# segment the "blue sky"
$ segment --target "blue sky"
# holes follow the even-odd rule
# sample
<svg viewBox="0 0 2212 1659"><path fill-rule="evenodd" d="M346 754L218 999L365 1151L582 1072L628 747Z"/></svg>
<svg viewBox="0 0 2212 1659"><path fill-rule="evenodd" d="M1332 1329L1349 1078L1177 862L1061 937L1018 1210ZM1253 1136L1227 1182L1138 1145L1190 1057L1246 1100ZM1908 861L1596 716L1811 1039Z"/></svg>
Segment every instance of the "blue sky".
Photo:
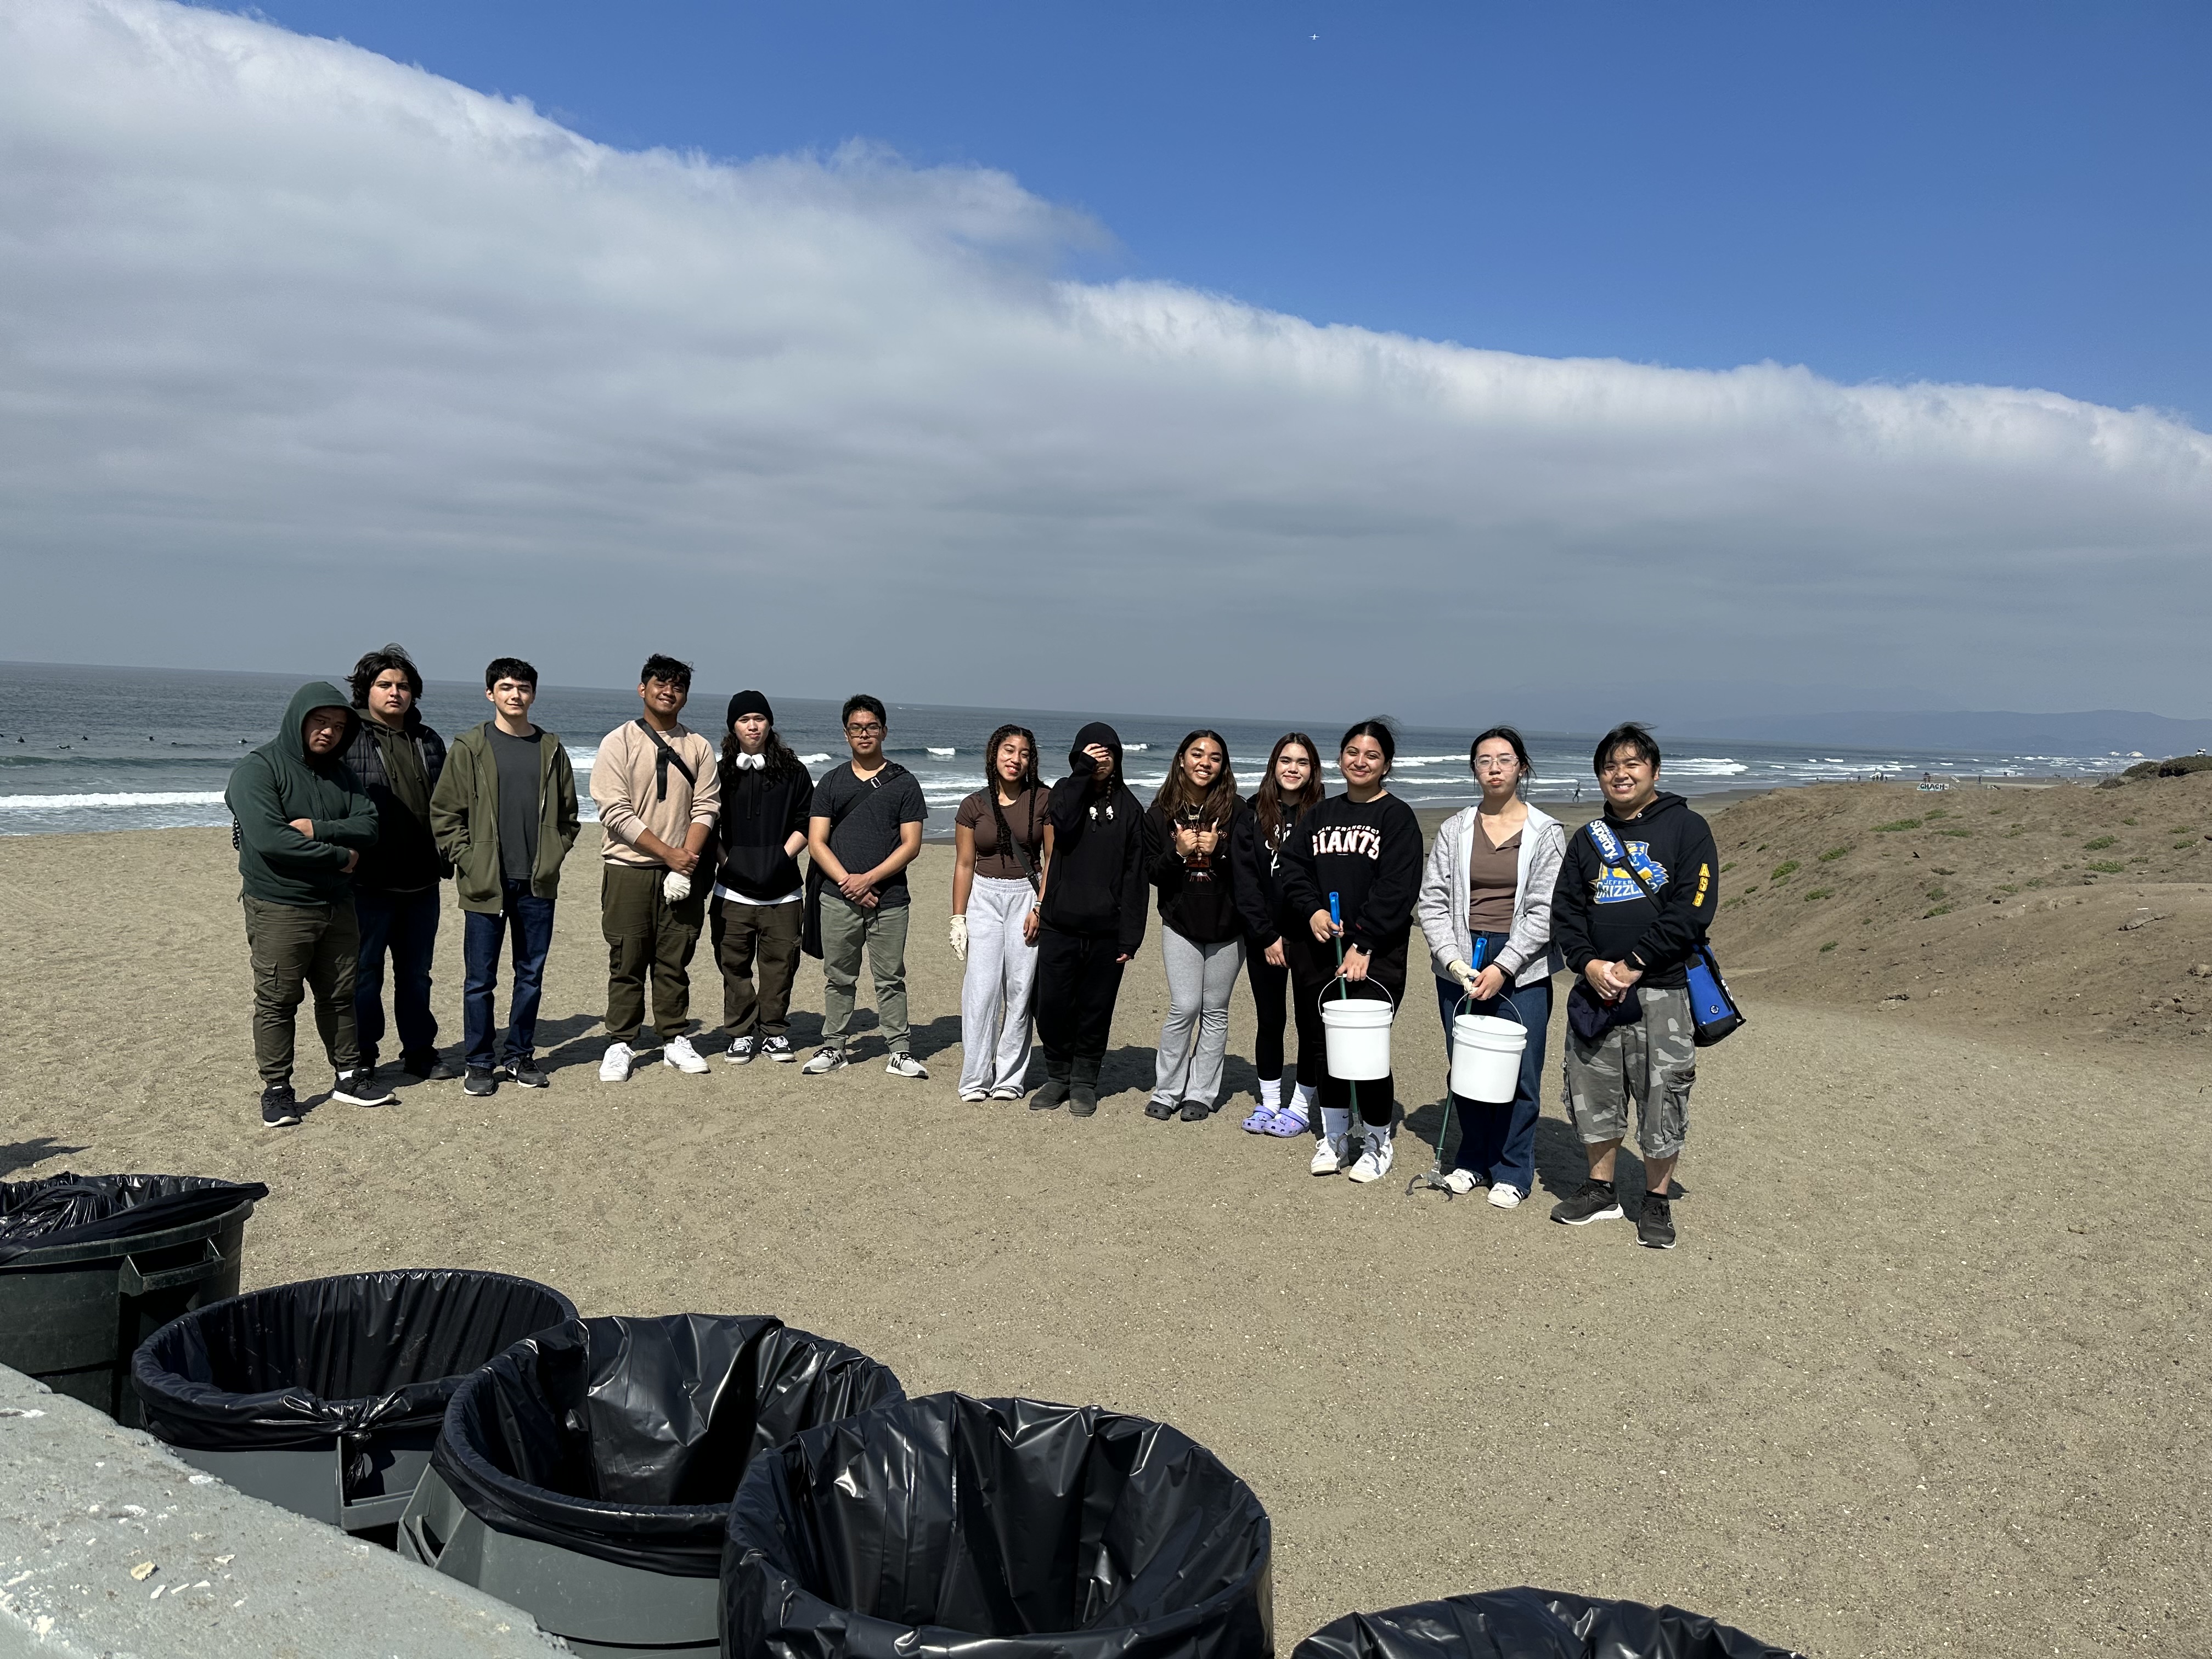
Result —
<svg viewBox="0 0 2212 1659"><path fill-rule="evenodd" d="M1844 381L1930 380L2045 387L2121 408L2148 404L2212 421L2212 339L2200 313L2212 281L2212 6L1230 4L577 3L570 0L269 0L261 14L293 29L348 40L481 89L521 95L585 135L624 148L672 144L733 159L873 139L919 163L1003 167L1034 193L1090 212L1116 240L1080 272L1169 278L1308 318L1518 351L1719 368L1773 358Z"/></svg>

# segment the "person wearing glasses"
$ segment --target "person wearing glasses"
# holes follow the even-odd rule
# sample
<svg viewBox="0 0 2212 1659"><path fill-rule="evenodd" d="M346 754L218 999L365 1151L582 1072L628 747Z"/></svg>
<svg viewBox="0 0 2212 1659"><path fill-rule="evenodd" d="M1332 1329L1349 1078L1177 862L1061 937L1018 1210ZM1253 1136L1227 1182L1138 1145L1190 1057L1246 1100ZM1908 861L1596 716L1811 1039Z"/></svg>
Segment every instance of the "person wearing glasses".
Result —
<svg viewBox="0 0 2212 1659"><path fill-rule="evenodd" d="M823 1044L802 1068L803 1075L823 1075L849 1064L848 1039L862 956L866 957L880 1027L890 1050L885 1070L891 1075L921 1080L929 1074L911 1052L904 959L910 908L906 868L919 854L927 809L918 780L882 752L888 726L884 704L865 693L846 700L842 719L852 759L826 774L814 787L806 845L813 866L825 982Z"/></svg>
<svg viewBox="0 0 2212 1659"><path fill-rule="evenodd" d="M1492 1206L1515 1208L1533 1188L1540 1084L1552 1003L1552 977L1564 964L1550 935L1553 895L1567 839L1563 825L1522 799L1533 767L1522 738L1512 726L1495 726L1480 735L1470 749L1470 765L1481 792L1480 803L1452 816L1437 830L1416 909L1430 952L1449 1059L1454 1018L1462 1012L1518 1020L1528 1033L1513 1099L1503 1105L1451 1097L1462 1133L1446 1185L1459 1194L1486 1182Z"/></svg>
<svg viewBox="0 0 2212 1659"><path fill-rule="evenodd" d="M1577 1192L1553 1207L1552 1219L1571 1226L1625 1217L1614 1182L1616 1153L1626 1136L1632 1103L1638 1116L1645 1189L1638 1217L1638 1243L1657 1249L1674 1248L1669 1182L1687 1134L1688 1097L1695 1075L1694 1018L1686 972L1718 907L1717 860L1711 829L1678 795L1658 791L1662 751L1644 726L1627 722L1605 734L1592 760L1605 802L1601 822L1616 852L1609 858L1589 827L1570 838L1553 899L1553 935L1578 981L1571 993L1564 1080L1569 1114L1583 1142L1590 1174Z"/></svg>

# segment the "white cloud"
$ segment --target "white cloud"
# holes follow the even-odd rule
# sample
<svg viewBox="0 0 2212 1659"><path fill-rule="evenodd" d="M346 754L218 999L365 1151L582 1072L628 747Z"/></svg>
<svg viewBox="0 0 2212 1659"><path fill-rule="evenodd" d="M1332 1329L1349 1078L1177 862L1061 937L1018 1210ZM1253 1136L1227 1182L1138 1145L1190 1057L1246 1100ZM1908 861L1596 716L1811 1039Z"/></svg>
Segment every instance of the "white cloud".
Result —
<svg viewBox="0 0 2212 1659"><path fill-rule="evenodd" d="M2212 440L2172 419L2002 387L1841 386L1771 363L1717 373L1519 356L1307 323L1169 284L1082 285L1055 273L1098 230L989 171L913 169L868 150L734 164L596 146L532 112L348 46L155 0L0 0L0 558L18 595L0 620L0 655L307 665L395 635L457 675L495 650L526 649L552 680L617 680L648 647L692 652L710 680L832 693L858 680L912 700L1205 710L1438 708L1568 682L1666 676L1927 685L1979 706L2144 705L2208 713L2195 640L2212 580Z"/></svg>

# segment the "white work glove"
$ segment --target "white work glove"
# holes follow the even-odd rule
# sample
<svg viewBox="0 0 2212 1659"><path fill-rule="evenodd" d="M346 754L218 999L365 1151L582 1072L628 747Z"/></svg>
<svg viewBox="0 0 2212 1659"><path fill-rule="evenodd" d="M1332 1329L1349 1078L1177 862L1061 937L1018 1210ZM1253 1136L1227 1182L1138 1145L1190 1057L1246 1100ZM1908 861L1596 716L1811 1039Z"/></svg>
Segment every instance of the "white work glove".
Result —
<svg viewBox="0 0 2212 1659"><path fill-rule="evenodd" d="M680 902L688 898L691 890L691 881L689 876L680 872L670 871L664 879L664 892L670 902Z"/></svg>
<svg viewBox="0 0 2212 1659"><path fill-rule="evenodd" d="M1474 991L1478 973L1470 963L1461 960L1455 960L1447 965L1447 973L1472 996Z"/></svg>
<svg viewBox="0 0 2212 1659"><path fill-rule="evenodd" d="M967 953L968 941L967 923L964 915L956 915L951 917L949 934L950 944L956 957L964 963Z"/></svg>

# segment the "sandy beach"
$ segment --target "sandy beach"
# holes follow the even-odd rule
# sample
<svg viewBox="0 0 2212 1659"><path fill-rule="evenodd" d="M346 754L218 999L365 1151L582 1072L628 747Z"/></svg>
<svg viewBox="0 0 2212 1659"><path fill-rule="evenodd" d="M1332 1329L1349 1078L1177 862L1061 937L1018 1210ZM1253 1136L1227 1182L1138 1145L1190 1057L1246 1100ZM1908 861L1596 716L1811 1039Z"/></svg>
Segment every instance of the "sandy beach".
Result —
<svg viewBox="0 0 2212 1659"><path fill-rule="evenodd" d="M247 1285L373 1267L453 1264L511 1270L562 1287L587 1312L763 1311L851 1341L895 1367L908 1386L1097 1401L1174 1421L1251 1482L1275 1520L1278 1632L1283 1648L1340 1612L1517 1583L1679 1603L1820 1656L2203 1654L2212 1608L2203 1424L2212 1404L2204 1226L2192 1174L2212 1148L2212 1069L2170 1050L1898 1020L1870 1005L1754 1000L1753 1024L1704 1061L1671 1255L1639 1250L1626 1224L1560 1229L1545 1213L1583 1167L1548 1079L1537 1199L1514 1212L1402 1191L1437 1130L1443 1051L1424 974L1396 1033L1401 1098L1411 1118L1395 1181L1366 1188L1305 1175L1306 1146L1240 1133L1253 1085L1249 998L1235 1002L1230 1106L1205 1124L1152 1123L1140 1111L1165 990L1154 937L1126 981L1104 1082L1115 1092L1093 1121L957 1100L958 967L943 941L951 854L932 846L915 866L911 991L923 1085L885 1076L872 1038L855 1067L819 1080L762 1062L693 1079L653 1064L619 1088L596 1082L604 985L593 831L569 863L540 1028L554 1086L472 1101L454 1084L408 1085L388 1109L321 1105L295 1131L260 1128L247 1036L247 963L227 835L194 830L0 840L0 1023L9 1034L0 1174L138 1169L261 1180L272 1188L246 1237ZM458 913L441 937L436 1002L449 1046L459 1038ZM818 1031L821 975L806 963L793 1040ZM720 1018L720 984L696 963L694 1016ZM302 1084L328 1087L303 1018Z"/></svg>

